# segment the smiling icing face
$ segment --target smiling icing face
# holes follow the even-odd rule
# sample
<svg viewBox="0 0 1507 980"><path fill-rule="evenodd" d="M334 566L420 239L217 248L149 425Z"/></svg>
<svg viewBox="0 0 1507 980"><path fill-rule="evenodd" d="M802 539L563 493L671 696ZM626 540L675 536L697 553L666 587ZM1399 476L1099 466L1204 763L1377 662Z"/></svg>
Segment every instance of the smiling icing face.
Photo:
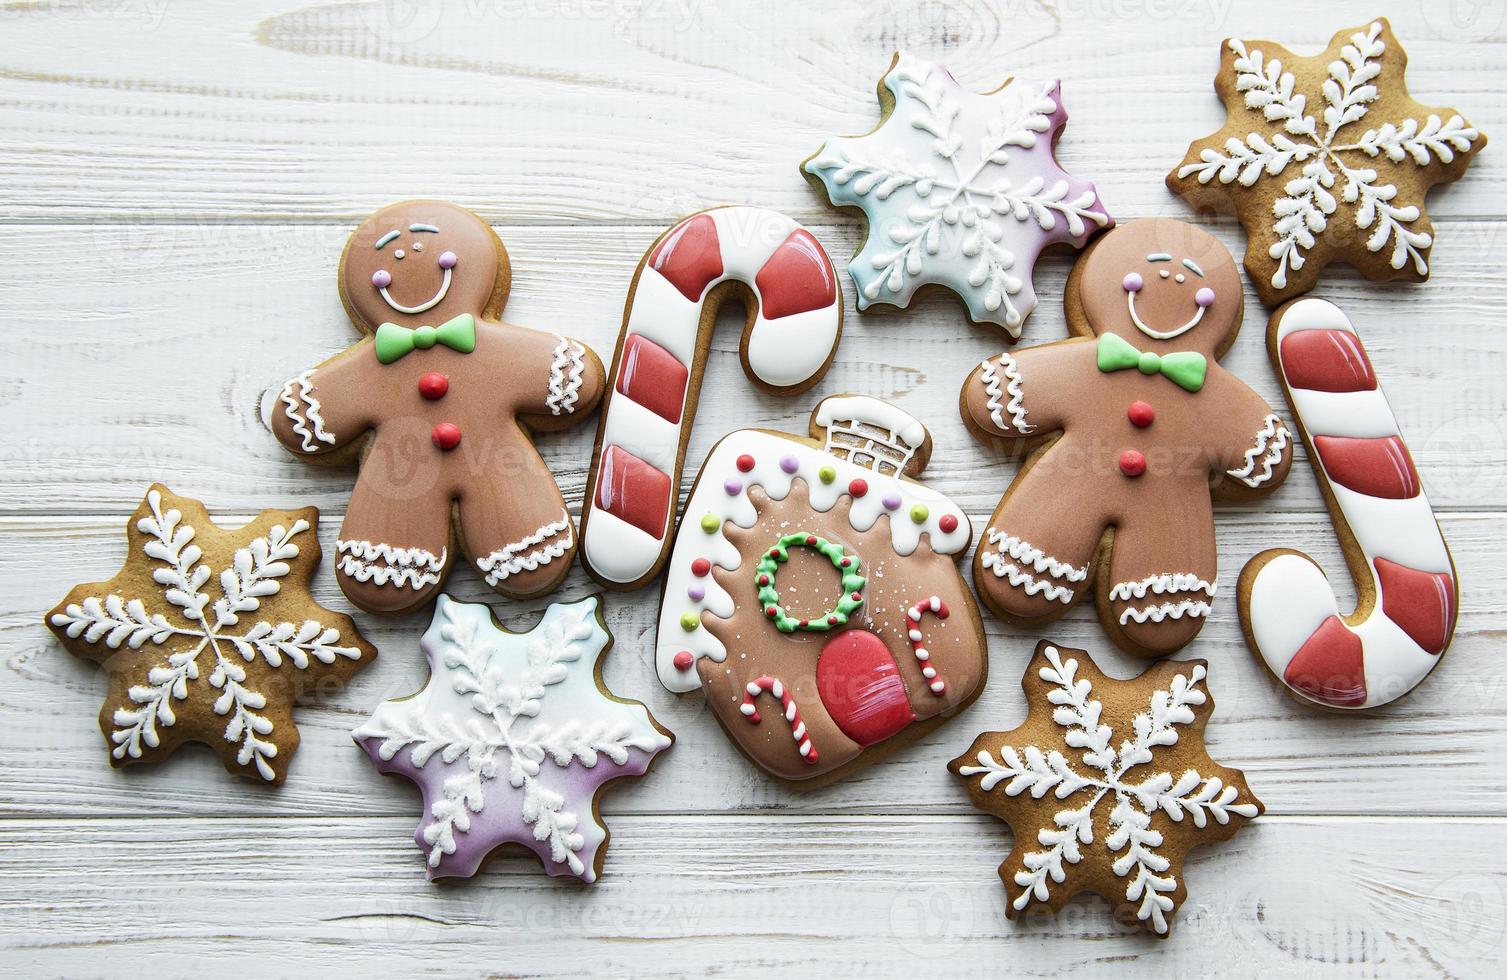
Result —
<svg viewBox="0 0 1507 980"><path fill-rule="evenodd" d="M1194 350L1210 354L1221 350L1244 314L1238 268L1232 256L1216 239L1194 226L1169 219L1146 219L1119 226L1104 236L1082 261L1085 266L1079 279L1085 313L1096 334L1114 332L1143 350L1166 342L1170 348Z"/></svg>
<svg viewBox="0 0 1507 980"><path fill-rule="evenodd" d="M341 294L354 320L368 332L388 321L404 326L439 325L459 314L499 313L507 288L506 253L489 227L469 212L441 202L413 201L392 205L369 218L350 236L343 259Z"/></svg>

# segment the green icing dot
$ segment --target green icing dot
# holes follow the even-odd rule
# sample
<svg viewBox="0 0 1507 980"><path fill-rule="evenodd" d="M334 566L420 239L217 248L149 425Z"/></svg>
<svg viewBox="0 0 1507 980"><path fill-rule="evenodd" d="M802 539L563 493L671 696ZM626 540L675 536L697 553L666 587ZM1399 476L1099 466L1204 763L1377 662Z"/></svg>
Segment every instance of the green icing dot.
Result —
<svg viewBox="0 0 1507 980"><path fill-rule="evenodd" d="M722 522L715 514L708 513L703 516L700 521L700 525L703 531L709 534L715 533L720 527Z"/></svg>
<svg viewBox="0 0 1507 980"><path fill-rule="evenodd" d="M818 475L821 482L825 484L830 484L836 479L836 472L834 468L830 466L824 466L819 469Z"/></svg>
<svg viewBox="0 0 1507 980"><path fill-rule="evenodd" d="M925 522L929 515L929 510L925 505L917 504L910 509L910 517L914 523L921 524Z"/></svg>
<svg viewBox="0 0 1507 980"><path fill-rule="evenodd" d="M690 632L695 631L699 626L699 615L694 612L685 612L680 618L680 624L685 631Z"/></svg>

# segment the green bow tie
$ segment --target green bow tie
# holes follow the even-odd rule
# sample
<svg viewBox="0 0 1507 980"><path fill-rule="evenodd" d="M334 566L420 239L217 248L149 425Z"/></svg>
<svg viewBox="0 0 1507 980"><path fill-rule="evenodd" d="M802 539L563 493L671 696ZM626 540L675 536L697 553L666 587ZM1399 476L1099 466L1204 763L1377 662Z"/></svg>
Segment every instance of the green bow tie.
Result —
<svg viewBox="0 0 1507 980"><path fill-rule="evenodd" d="M1176 352L1160 355L1154 352L1142 352L1118 335L1106 333L1099 338L1097 346L1097 365L1100 371L1107 373L1136 367L1145 375L1161 374L1188 392L1198 392L1204 384L1207 368L1207 360L1203 354L1189 351Z"/></svg>
<svg viewBox="0 0 1507 980"><path fill-rule="evenodd" d="M377 358L381 364L389 364L397 361L415 349L428 349L439 343L461 353L474 352L476 341L475 319L471 314L461 314L437 327L426 325L411 329L389 322L381 324L376 331L374 339Z"/></svg>

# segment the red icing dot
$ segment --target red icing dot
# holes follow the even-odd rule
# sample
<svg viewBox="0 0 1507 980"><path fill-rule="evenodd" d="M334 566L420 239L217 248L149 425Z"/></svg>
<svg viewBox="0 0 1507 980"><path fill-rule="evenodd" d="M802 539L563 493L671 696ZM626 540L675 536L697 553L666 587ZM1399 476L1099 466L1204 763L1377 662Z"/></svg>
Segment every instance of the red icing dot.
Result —
<svg viewBox="0 0 1507 980"><path fill-rule="evenodd" d="M1127 409L1127 416L1130 422L1137 427L1144 428L1148 426L1153 422L1155 414L1153 407L1149 403L1142 401L1133 401Z"/></svg>
<svg viewBox="0 0 1507 980"><path fill-rule="evenodd" d="M813 535L806 537L806 545L814 547L817 543L817 538Z"/></svg>
<svg viewBox="0 0 1507 980"><path fill-rule="evenodd" d="M938 526L941 531L949 534L955 531L958 526L958 520L956 516L951 514L945 514L938 519Z"/></svg>
<svg viewBox="0 0 1507 980"><path fill-rule="evenodd" d="M765 609L766 615L771 618L775 618L778 614L779 609L775 606L770 606Z"/></svg>
<svg viewBox="0 0 1507 980"><path fill-rule="evenodd" d="M1126 477L1138 477L1146 471L1146 458L1141 452L1134 450L1126 450L1119 456L1119 468Z"/></svg>
<svg viewBox="0 0 1507 980"><path fill-rule="evenodd" d="M858 498L865 496L868 491L868 485L866 481L860 478L851 481L849 485L849 492L853 497Z"/></svg>
<svg viewBox="0 0 1507 980"><path fill-rule="evenodd" d="M694 576L701 577L706 576L710 571L711 565L708 559L701 557L696 559L692 562L691 569Z"/></svg>
<svg viewBox="0 0 1507 980"><path fill-rule="evenodd" d="M694 663L694 657L692 653L688 651L683 650L676 653L673 658L673 663L676 669L683 672L690 670Z"/></svg>
<svg viewBox="0 0 1507 980"><path fill-rule="evenodd" d="M770 577L766 574L761 574L758 578L758 585L762 587L770 584Z"/></svg>
<svg viewBox="0 0 1507 980"><path fill-rule="evenodd" d="M429 372L424 374L419 378L418 387L422 397L428 400L437 400L447 394L449 383L448 379L444 374L437 372Z"/></svg>
<svg viewBox="0 0 1507 980"><path fill-rule="evenodd" d="M447 422L441 422L434 426L431 435L433 443L439 448L446 451L453 450L461 442L461 431L457 425Z"/></svg>
<svg viewBox="0 0 1507 980"><path fill-rule="evenodd" d="M840 567L846 568L851 566L851 558L844 557L840 562Z"/></svg>
<svg viewBox="0 0 1507 980"><path fill-rule="evenodd" d="M737 457L736 464L737 468L742 472L749 472L754 468L755 460L751 455L744 454Z"/></svg>

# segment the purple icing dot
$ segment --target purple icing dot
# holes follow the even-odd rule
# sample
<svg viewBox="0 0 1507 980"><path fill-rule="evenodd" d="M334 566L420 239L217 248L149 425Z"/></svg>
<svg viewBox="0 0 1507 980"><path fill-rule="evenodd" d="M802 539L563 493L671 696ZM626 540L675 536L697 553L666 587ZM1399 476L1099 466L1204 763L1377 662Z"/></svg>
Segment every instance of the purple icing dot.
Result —
<svg viewBox="0 0 1507 980"><path fill-rule="evenodd" d="M736 478L730 478L725 481L724 486L725 492L731 496L735 496L740 493L742 489L742 482Z"/></svg>
<svg viewBox="0 0 1507 980"><path fill-rule="evenodd" d="M1203 287L1198 290L1195 295L1195 302L1200 307L1208 307L1215 301L1215 293L1211 288Z"/></svg>
<svg viewBox="0 0 1507 980"><path fill-rule="evenodd" d="M439 256L438 261L439 266L444 269L451 269L455 267L458 260L456 255L451 251L445 251Z"/></svg>
<svg viewBox="0 0 1507 980"><path fill-rule="evenodd" d="M392 280L390 273L385 270L378 270L373 273L372 278L373 286L379 289L386 288L391 284Z"/></svg>
<svg viewBox="0 0 1507 980"><path fill-rule="evenodd" d="M1136 292L1142 289L1144 284L1140 274L1134 272L1126 274L1122 282L1123 288L1128 292Z"/></svg>
<svg viewBox="0 0 1507 980"><path fill-rule="evenodd" d="M779 465L784 472L792 474L796 472L799 466L798 460L792 455L785 455L780 458Z"/></svg>
<svg viewBox="0 0 1507 980"><path fill-rule="evenodd" d="M688 596L692 601L699 602L705 598L705 588L700 585L691 585L688 590Z"/></svg>
<svg viewBox="0 0 1507 980"><path fill-rule="evenodd" d="M890 493L885 496L882 500L883 506L887 509L892 511L899 509L902 503L902 499L898 494Z"/></svg>

